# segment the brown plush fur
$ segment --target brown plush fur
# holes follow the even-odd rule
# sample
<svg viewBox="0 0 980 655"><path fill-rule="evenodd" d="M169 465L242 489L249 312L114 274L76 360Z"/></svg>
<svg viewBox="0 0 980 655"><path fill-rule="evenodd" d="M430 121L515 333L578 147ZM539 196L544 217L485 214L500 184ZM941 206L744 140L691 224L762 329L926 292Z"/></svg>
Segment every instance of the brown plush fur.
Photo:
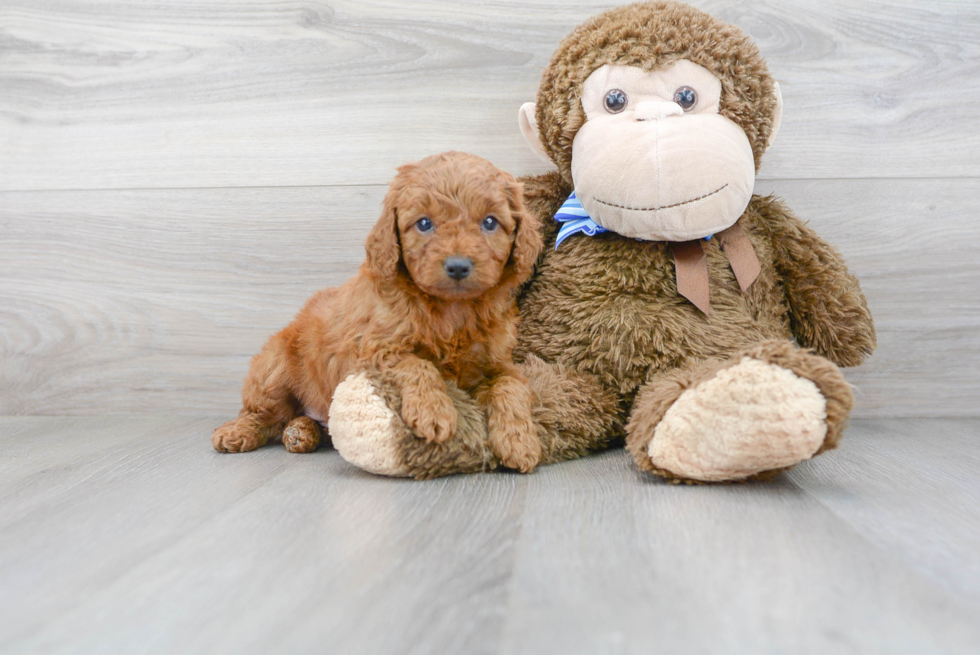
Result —
<svg viewBox="0 0 980 655"><path fill-rule="evenodd" d="M873 324L856 280L846 272L839 255L775 200L755 196L739 221L748 234L762 265L761 274L746 293L742 292L724 254L714 239L705 245L711 284L711 315L705 316L677 292L669 243L637 241L609 233L587 238L569 239L554 251L555 226L546 225L546 251L538 272L519 298L523 318L515 356L519 361L528 353L596 377L602 385L628 397L655 371L675 368L690 360L723 359L749 345L775 338L799 337L801 343L842 366L857 364L876 345ZM527 202L532 211L544 204L545 195L553 195L549 212L557 211L564 190L548 194L551 177L525 179ZM806 331L796 330L792 317L805 317ZM804 248L808 256L792 259L793 252ZM793 234L796 242L786 243L785 234Z"/></svg>
<svg viewBox="0 0 980 655"><path fill-rule="evenodd" d="M606 64L630 65L652 71L664 68L683 58L705 67L721 80L723 89L719 113L741 126L752 144L757 169L773 128L773 116L775 109L774 83L756 46L737 28L692 7L678 2L661 1L624 6L596 15L577 27L560 43L544 73L538 93L536 115L542 143L568 184L571 180L571 155L573 138L587 118L579 100L583 82L595 70Z"/></svg>
<svg viewBox="0 0 980 655"><path fill-rule="evenodd" d="M540 218L545 245L534 275L518 295L522 321L514 355L537 398L533 412L546 463L573 458L620 443L624 434L640 469L673 479L683 477L654 467L645 450L667 407L683 392L745 356L780 365L815 384L827 401L827 434L820 451L835 447L852 405L850 390L837 366L855 366L873 351L876 342L873 322L857 280L849 274L840 255L774 198L754 196L739 222L751 241L761 265L761 274L744 294L715 238L705 244L710 281L710 317L702 313L677 292L670 244L639 241L612 233L570 238L556 251L554 214L572 190L570 168L573 139L585 120L580 101L582 82L602 64L628 64L654 71L684 57L706 68L722 79L721 113L743 128L752 146L757 167L773 128L774 84L759 53L741 32L687 5L667 1L621 7L599 15L577 28L560 44L544 74L537 102L538 135L559 171L524 179L527 210ZM419 474L428 475L474 470L471 465L450 460L460 454L428 450ZM479 440L478 427L477 432L461 435L468 445ZM468 446L467 463L479 459L473 446ZM810 352L795 347L794 338ZM422 461L417 451L411 461Z"/></svg>
<svg viewBox="0 0 980 655"><path fill-rule="evenodd" d="M573 397L556 398L553 408L535 407L535 415L558 412L566 416L563 431L574 443L564 443L565 452L581 454L601 449L625 431L632 412L632 429L644 426L644 437L630 437L631 450L643 470L675 477L654 469L643 453L663 412L641 412L632 399L641 390L670 395L674 376L694 375L699 382L746 354L768 362L767 350L776 342L808 362L808 367L782 364L791 371L816 383L828 402L828 435L820 452L836 446L852 404L849 388L836 366L856 365L876 347L874 325L856 279L848 273L839 254L794 216L777 199L755 196L740 220L762 264L762 272L747 293L742 293L724 254L712 239L706 247L711 287L711 316L705 316L677 293L669 244L661 242L640 242L610 233L565 241L560 250L554 250L557 223L544 221L546 247L536 275L520 294L522 321L515 358L519 362L536 358L577 373L576 395L597 399L613 391L622 401L605 404L605 411L576 412ZM570 192L555 174L524 179L527 206L544 217L555 213ZM555 396L539 389L525 362L529 384L542 399ZM794 337L821 357L800 352L787 340Z"/></svg>
<svg viewBox="0 0 980 655"><path fill-rule="evenodd" d="M215 449L226 453L251 450L282 434L288 449L301 453L315 449L319 436L316 423L301 413L327 416L335 387L353 370L368 365L389 373L401 395L400 414L406 425L430 442L443 443L457 432L458 413L447 393L446 380L473 394L488 416L490 441L497 456L507 465L527 472L537 464L542 451L530 416L532 396L510 355L516 340L517 313L514 298L515 288L528 277L542 245L537 218L524 210L522 185L481 158L460 153L446 153L400 168L384 203L383 215L366 240L367 258L358 275L342 286L316 293L288 327L272 337L254 361L243 385L243 407L238 418L218 428L212 437ZM443 263L451 256L472 259L473 271L460 281L449 277ZM423 231L416 224L424 216L435 226ZM489 230L483 221L493 215L500 226Z"/></svg>

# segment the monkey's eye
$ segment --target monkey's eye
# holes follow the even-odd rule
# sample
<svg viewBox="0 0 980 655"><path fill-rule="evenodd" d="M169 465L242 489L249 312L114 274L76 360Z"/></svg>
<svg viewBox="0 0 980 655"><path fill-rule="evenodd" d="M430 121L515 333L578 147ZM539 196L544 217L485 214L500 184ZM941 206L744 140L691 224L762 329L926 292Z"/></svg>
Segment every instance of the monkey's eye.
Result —
<svg viewBox="0 0 980 655"><path fill-rule="evenodd" d="M487 216L482 223L482 228L488 232L492 232L496 230L500 222L493 216Z"/></svg>
<svg viewBox="0 0 980 655"><path fill-rule="evenodd" d="M434 227L432 221L427 217L422 217L415 223L415 227L421 232L425 233L431 231Z"/></svg>
<svg viewBox="0 0 980 655"><path fill-rule="evenodd" d="M689 111L696 106L698 99L697 93L692 87L684 86L677 89L672 100L679 105L685 112Z"/></svg>
<svg viewBox="0 0 980 655"><path fill-rule="evenodd" d="M628 103L628 98L625 92L619 89L613 89L608 91L604 99L604 106L607 112L615 114L622 112L626 107Z"/></svg>

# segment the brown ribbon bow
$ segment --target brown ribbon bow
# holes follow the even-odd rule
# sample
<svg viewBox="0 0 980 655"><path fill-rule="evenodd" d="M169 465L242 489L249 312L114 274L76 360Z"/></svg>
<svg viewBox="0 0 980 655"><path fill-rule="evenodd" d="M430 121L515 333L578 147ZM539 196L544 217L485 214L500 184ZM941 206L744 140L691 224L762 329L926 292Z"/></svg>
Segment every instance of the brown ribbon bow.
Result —
<svg viewBox="0 0 980 655"><path fill-rule="evenodd" d="M707 316L710 308L709 277L706 256L703 248L704 239L683 242L672 242L671 247L674 258L677 290ZM740 225L737 223L715 235L727 257L743 294L760 275L761 267L758 258L748 236Z"/></svg>

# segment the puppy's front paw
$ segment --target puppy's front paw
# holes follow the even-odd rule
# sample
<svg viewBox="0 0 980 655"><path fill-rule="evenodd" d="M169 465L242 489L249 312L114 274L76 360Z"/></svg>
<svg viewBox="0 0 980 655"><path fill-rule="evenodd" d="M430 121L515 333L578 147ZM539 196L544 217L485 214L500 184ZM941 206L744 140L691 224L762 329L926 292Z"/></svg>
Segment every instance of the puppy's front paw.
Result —
<svg viewBox="0 0 980 655"><path fill-rule="evenodd" d="M523 473L527 473L533 470L542 459L542 446L533 423L529 421L522 421L496 426L490 432L490 439L494 452L508 468L516 469Z"/></svg>
<svg viewBox="0 0 980 655"><path fill-rule="evenodd" d="M212 445L217 452L234 453L251 451L265 445L266 439L261 430L250 422L236 419L227 422L215 430L212 436Z"/></svg>
<svg viewBox="0 0 980 655"><path fill-rule="evenodd" d="M417 435L431 442L442 443L455 435L458 416L451 400L447 394L437 392L404 394L401 412L403 421Z"/></svg>

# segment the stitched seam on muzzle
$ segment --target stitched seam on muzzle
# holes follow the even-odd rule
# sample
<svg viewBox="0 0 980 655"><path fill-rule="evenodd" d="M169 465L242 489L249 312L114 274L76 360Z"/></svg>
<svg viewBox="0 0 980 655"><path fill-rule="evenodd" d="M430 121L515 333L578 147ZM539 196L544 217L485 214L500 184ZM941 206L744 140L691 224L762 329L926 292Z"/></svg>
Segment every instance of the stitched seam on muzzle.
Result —
<svg viewBox="0 0 980 655"><path fill-rule="evenodd" d="M718 193L728 186L728 182L721 187L711 192L690 200L670 205L654 208L636 208L619 205L603 201L597 198L593 197L595 201L608 206L634 211L656 211L680 206L698 201Z"/></svg>

